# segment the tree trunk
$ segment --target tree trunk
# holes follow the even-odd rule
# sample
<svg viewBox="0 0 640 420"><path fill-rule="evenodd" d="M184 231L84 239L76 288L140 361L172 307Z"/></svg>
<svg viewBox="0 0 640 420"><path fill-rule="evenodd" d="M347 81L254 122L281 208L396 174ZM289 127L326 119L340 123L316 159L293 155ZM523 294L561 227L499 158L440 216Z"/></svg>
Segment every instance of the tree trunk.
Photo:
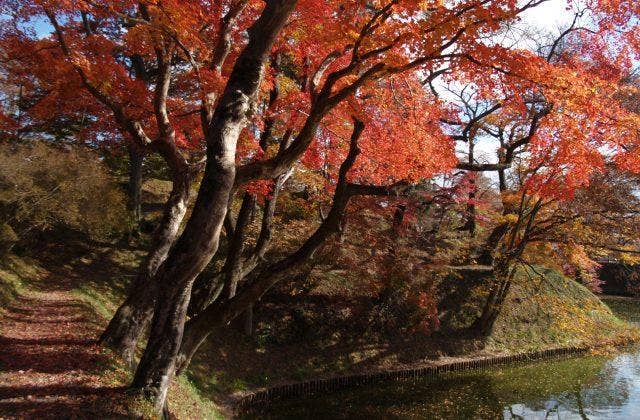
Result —
<svg viewBox="0 0 640 420"><path fill-rule="evenodd" d="M469 201L467 205L466 211L466 215L467 219L465 224L462 230L469 232L470 238L475 238L476 234L477 222L476 223L477 215L475 202L476 196L475 185L475 181L472 181L473 187L472 185L473 190L469 192L468 197Z"/></svg>
<svg viewBox="0 0 640 420"><path fill-rule="evenodd" d="M504 280L497 283L492 289L489 297L483 308L481 315L474 323L470 329L477 335L482 337L486 337L490 335L493 329L495 322L501 311L503 302L510 288L511 282L508 280Z"/></svg>
<svg viewBox="0 0 640 420"><path fill-rule="evenodd" d="M224 284L224 273L220 272L216 273L212 278L207 272L202 272L196 279L192 288L192 293L188 309L188 313L189 317L193 317L222 295Z"/></svg>
<svg viewBox="0 0 640 420"><path fill-rule="evenodd" d="M141 205L142 174L142 170L144 158L144 153L140 151L133 145L129 145L128 149L130 160L130 166L128 188L128 201L127 205L131 220L131 233L135 236L139 235L140 224L142 216Z"/></svg>
<svg viewBox="0 0 640 420"><path fill-rule="evenodd" d="M275 40L298 0L274 0L268 2L261 15L249 30L249 41L237 60L207 131L207 161L204 176L192 214L182 234L155 276L155 280L159 287L149 340L133 379L132 387L136 392L153 401L156 412L160 414L164 406L169 385L173 376L177 352L182 341L185 318L194 280L216 253L229 199L235 180L235 160L237 140L247 120L247 114L255 104L264 69L264 64Z"/></svg>
<svg viewBox="0 0 640 420"><path fill-rule="evenodd" d="M102 343L110 347L128 363L131 367L135 367L134 358L137 343L141 335L151 318L155 301L156 283L152 280L158 269L165 259L178 234L180 226L188 205L191 180L189 174L182 174L174 180L172 192L165 206L163 217L154 235L151 249L141 266L138 274L125 301L118 309L100 339Z"/></svg>
<svg viewBox="0 0 640 420"><path fill-rule="evenodd" d="M500 263L500 267L494 271L494 283L491 289L480 316L473 324L470 329L474 335L481 337L488 337L491 333L495 323L500 313L511 286L512 281L513 271L509 269L508 264L504 264Z"/></svg>
<svg viewBox="0 0 640 420"><path fill-rule="evenodd" d="M509 223L503 222L494 228L489 236L483 245L482 245L478 259L478 264L491 266L494 262L496 250L500 244L502 240L509 231L510 227Z"/></svg>
<svg viewBox="0 0 640 420"><path fill-rule="evenodd" d="M157 410L161 410L165 400L169 382L173 374L174 357L181 342L185 317L193 282L198 274L202 271L217 249L222 222L227 209L228 194L233 184L234 170L234 161L225 161L211 156L207 163L205 179L215 178L215 182L204 182L195 205L194 211L183 233L158 271L155 281L159 286L150 335L147 346L138 366L132 387L141 390L144 395L153 399Z"/></svg>
<svg viewBox="0 0 640 420"><path fill-rule="evenodd" d="M256 202L256 196L245 192L238 216L235 231L230 243L225 264L223 268L224 284L223 295L226 299L234 296L236 292L238 283L242 279L243 267L243 255L245 247L245 242L246 230L250 223L251 219L251 214Z"/></svg>
<svg viewBox="0 0 640 420"><path fill-rule="evenodd" d="M473 239L475 237L476 229L476 208L475 204L476 194L476 177L475 173L469 173L470 191L469 189L466 217L467 219L465 224L462 228L462 231L467 231ZM468 161L471 166L475 163L475 147L474 136L468 139Z"/></svg>
<svg viewBox="0 0 640 420"><path fill-rule="evenodd" d="M189 317L193 317L203 310L222 295L228 297L231 293L223 293L223 288L230 282L237 282L250 275L264 258L272 237L272 223L279 194L291 172L291 170L275 179L275 184L270 198L265 200L260 233L250 256L239 261L230 261L228 255L223 270L212 278L197 277L193 287L191 299L188 310ZM228 253L235 252L233 242L237 241L235 226L231 236ZM228 276L227 267L235 267L235 272L227 282L224 281ZM234 220L234 224L244 231L247 227ZM241 207L238 219L241 220L243 211ZM227 215L225 222L231 218Z"/></svg>
<svg viewBox="0 0 640 420"><path fill-rule="evenodd" d="M190 319L186 327L184 336L177 360L178 373L184 371L198 348L213 330L225 325L246 311L253 305L274 285L284 278L290 275L310 258L327 239L338 231L343 216L351 197L347 182L347 173L352 166L360 151L357 142L364 128L364 124L356 119L351 141L350 150L340 168L338 180L332 206L330 212L313 234L295 252L263 269L252 281L232 298L225 301L218 301L208 307L198 315Z"/></svg>
<svg viewBox="0 0 640 420"><path fill-rule="evenodd" d="M291 275L312 256L315 251L325 242L327 238L338 231L342 215L350 199L346 194L337 200L327 218L307 241L295 252L287 257L264 268L248 286L241 289L232 299L216 301L188 322L178 357L178 373L182 372L187 367L198 348L205 340L212 331L225 325L232 321L243 313L256 302L274 285L284 278Z"/></svg>
<svg viewBox="0 0 640 420"><path fill-rule="evenodd" d="M398 204L394 213L392 228L394 232L398 233L402 227L404 220L406 212L406 204Z"/></svg>
<svg viewBox="0 0 640 420"><path fill-rule="evenodd" d="M244 278L243 263L244 261L243 256L245 245L245 240L246 230L251 220L251 216L256 200L255 196L245 192L233 233L228 241L228 245L225 263L220 273L216 274L213 278L208 278L200 276L195 280L188 310L189 316L194 316L215 300L221 295L225 298L232 297L235 293L238 282ZM228 215L225 220L229 219Z"/></svg>

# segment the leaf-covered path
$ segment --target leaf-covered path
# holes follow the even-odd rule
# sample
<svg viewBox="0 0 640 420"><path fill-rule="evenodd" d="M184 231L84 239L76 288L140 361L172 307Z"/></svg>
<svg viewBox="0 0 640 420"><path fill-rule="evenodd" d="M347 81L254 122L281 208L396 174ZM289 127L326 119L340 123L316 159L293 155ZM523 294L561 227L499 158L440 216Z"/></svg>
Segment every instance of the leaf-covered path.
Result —
<svg viewBox="0 0 640 420"><path fill-rule="evenodd" d="M101 327L96 323L96 315L91 308L74 295L72 281L53 275L43 281L31 285L29 289L0 311L0 419L21 418L123 418L125 413L119 402L122 398L122 388L118 388L118 381L110 381L105 373L112 362L107 354L94 343Z"/></svg>

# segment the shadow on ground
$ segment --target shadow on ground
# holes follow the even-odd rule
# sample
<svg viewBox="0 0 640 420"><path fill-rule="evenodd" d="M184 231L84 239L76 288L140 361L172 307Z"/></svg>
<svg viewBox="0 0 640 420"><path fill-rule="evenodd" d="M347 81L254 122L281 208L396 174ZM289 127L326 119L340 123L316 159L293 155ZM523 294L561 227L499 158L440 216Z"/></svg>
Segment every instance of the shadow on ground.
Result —
<svg viewBox="0 0 640 420"><path fill-rule="evenodd" d="M116 373L117 365L109 353L95 343L104 324L102 318L85 302L80 299L74 291L91 265L107 274L114 266L101 265L100 257L106 262L107 252L89 255L78 252L78 248L59 247L49 249L31 261L43 267L37 279L33 278L24 279L25 287L13 294L14 298L0 310L0 419L17 418L128 418L125 408L122 404L124 392ZM14 271L13 275L25 275Z"/></svg>

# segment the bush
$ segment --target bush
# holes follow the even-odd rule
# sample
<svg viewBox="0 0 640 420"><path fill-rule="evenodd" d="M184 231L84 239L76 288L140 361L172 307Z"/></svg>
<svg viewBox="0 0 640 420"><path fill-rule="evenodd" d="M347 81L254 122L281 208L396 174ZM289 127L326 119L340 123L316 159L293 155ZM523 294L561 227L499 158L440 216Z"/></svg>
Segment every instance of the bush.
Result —
<svg viewBox="0 0 640 420"><path fill-rule="evenodd" d="M13 226L21 238L27 235L45 231L60 226L85 233L95 239L108 239L123 233L126 228L126 199L123 193L96 153L85 148L65 146L65 150L43 141L32 141L20 144L5 142L0 143L0 223Z"/></svg>

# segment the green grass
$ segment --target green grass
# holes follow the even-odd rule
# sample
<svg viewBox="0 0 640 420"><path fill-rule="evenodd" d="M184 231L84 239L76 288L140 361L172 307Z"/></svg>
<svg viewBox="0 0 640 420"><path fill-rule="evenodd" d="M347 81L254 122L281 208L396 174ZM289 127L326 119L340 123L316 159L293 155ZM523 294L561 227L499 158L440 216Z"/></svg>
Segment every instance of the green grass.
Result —
<svg viewBox="0 0 640 420"><path fill-rule="evenodd" d="M204 419L222 419L224 417L214 403L203 395L201 389L197 386L188 378L184 376L178 377L169 393L169 404L171 412L179 419L195 418ZM87 282L74 290L74 294L92 307L96 313L106 321L111 317L117 308L117 306L124 298L124 288L111 289L97 282ZM124 380L125 383L129 382L130 376Z"/></svg>
<svg viewBox="0 0 640 420"><path fill-rule="evenodd" d="M19 291L23 288L23 284L19 276L12 272L4 269L0 269L0 307L5 307L11 304L19 294Z"/></svg>
<svg viewBox="0 0 640 420"><path fill-rule="evenodd" d="M97 290L90 284L83 284L74 289L73 294L91 306L101 318L108 319L114 312L116 308L114 303L118 300L111 300L107 298Z"/></svg>
<svg viewBox="0 0 640 420"><path fill-rule="evenodd" d="M598 391L596 400L605 401L621 391L619 387L609 390L596 384L602 383L603 373L609 382L615 383L615 369L604 370L607 361L606 357L596 356L539 362L523 365L515 365L483 370L443 374L438 377L377 384L373 386L359 387L343 392L303 399L293 399L275 403L258 412L263 419L334 418L483 419L505 418L505 409L514 404L521 404L535 409L553 405L546 403L562 402L572 404L577 391L596 385ZM240 418L255 419L257 412L241 413ZM530 415L523 417L514 416L509 418L535 418Z"/></svg>
<svg viewBox="0 0 640 420"><path fill-rule="evenodd" d="M190 406L196 402L200 415L196 418L217 420L226 418L212 401L202 394L202 391L191 381L184 375L177 379L179 394L174 396L173 405L174 412L177 416L181 412L183 416L178 418L193 418L194 414Z"/></svg>
<svg viewBox="0 0 640 420"><path fill-rule="evenodd" d="M276 342L261 343L259 338L248 339L231 329L221 340L207 343L196 357L188 375L178 378L170 393L172 411L179 418L224 418L211 398L222 406L228 402L229 395L284 381L298 381L338 372L347 374L377 366L379 354L380 365L393 368L398 362L409 363L435 357L439 354L432 340L421 341L414 338L405 345L411 348L394 349L386 354L380 353L376 345L369 349L360 346L368 340L356 340L345 331L341 331L338 351L325 352L337 345L329 343L322 347ZM640 320L640 310L633 315L634 306L626 301L609 303L613 312L588 290L574 281L551 270L537 268L533 270L521 270L485 349L493 353L506 353L586 343L597 344L638 336L638 330L625 321ZM60 268L77 277L74 294L94 310L98 322L105 324L125 296L126 285L133 279L140 254L115 248L92 252L79 259L71 250L65 266ZM0 303L8 302L34 279L44 278L35 263L14 257L0 266ZM452 308L456 313L456 322L464 323L473 318L486 293L487 280L481 280L466 300L452 299ZM114 383L127 383L131 374L116 368L111 369ZM327 276L333 285L344 282L337 272L328 272ZM452 283L463 292L468 283ZM272 329L281 328L282 322L271 322ZM470 347L469 352L461 350L459 355L474 353Z"/></svg>

